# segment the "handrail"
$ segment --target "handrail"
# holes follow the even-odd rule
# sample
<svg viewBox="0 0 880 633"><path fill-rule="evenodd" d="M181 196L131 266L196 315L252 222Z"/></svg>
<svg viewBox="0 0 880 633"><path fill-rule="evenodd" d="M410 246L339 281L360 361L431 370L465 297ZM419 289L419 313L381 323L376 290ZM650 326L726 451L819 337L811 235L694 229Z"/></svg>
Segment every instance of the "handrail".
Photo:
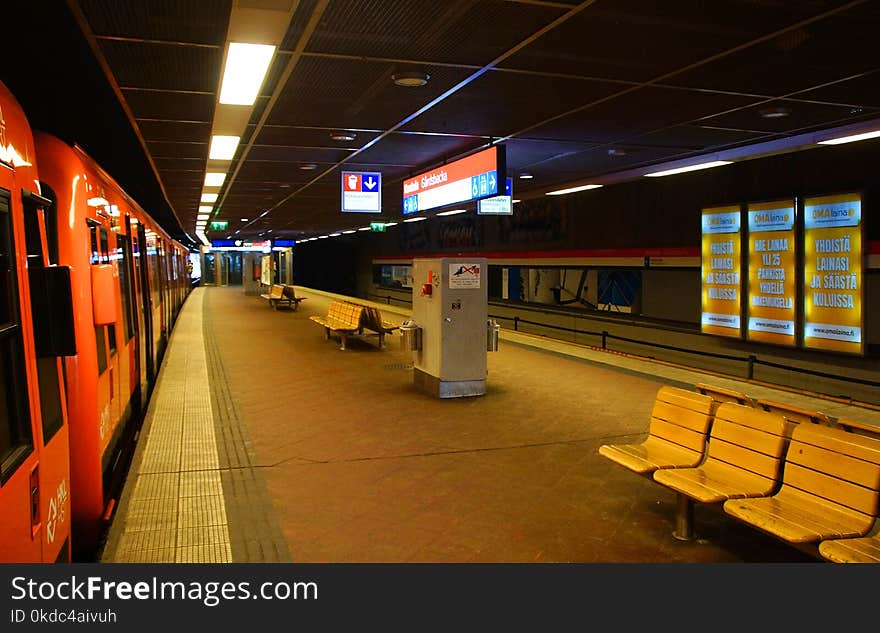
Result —
<svg viewBox="0 0 880 633"><path fill-rule="evenodd" d="M405 299L397 297L390 295L380 295L368 292L366 295L368 297L373 297L386 300L386 304L390 305L392 300L398 301L405 304L412 304L412 299Z"/></svg>
<svg viewBox="0 0 880 633"><path fill-rule="evenodd" d="M691 349L614 335L606 331L596 332L537 322L524 319L517 316L511 317L507 316L490 314L490 318L514 321L514 331L517 331L520 323L584 335L601 337L601 349L609 350L607 342L611 339L678 352L710 357L738 362L747 362L747 377L752 380L754 376L754 365L762 365L788 371L856 383L868 386L880 387L880 382L854 377L845 377L807 368L792 366L759 359L755 354L744 357Z"/></svg>

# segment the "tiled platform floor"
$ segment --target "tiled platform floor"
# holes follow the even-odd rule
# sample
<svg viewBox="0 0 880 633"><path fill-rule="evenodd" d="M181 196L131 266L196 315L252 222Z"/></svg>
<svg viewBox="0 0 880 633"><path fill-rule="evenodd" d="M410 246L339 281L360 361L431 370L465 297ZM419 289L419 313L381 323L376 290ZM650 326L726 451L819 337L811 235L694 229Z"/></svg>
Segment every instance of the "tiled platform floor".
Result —
<svg viewBox="0 0 880 633"><path fill-rule="evenodd" d="M217 561L289 560L331 562L371 561L784 562L814 560L715 511L696 507L697 541L674 540L675 496L671 491L625 470L597 454L602 443L640 440L644 435L656 390L665 383L688 387L701 381L880 425L880 412L647 361L504 331L499 351L489 354L488 394L474 398L441 400L424 395L413 387L410 358L399 349L399 336L388 337L385 350L376 349L376 339L353 342L342 352L308 316L325 313L330 298L303 290L306 299L297 311L273 310L261 299L234 288L198 288L187 302L174 333L135 463L102 560L204 560L215 554ZM388 321L403 319L386 311ZM203 537L190 528L204 528Z"/></svg>

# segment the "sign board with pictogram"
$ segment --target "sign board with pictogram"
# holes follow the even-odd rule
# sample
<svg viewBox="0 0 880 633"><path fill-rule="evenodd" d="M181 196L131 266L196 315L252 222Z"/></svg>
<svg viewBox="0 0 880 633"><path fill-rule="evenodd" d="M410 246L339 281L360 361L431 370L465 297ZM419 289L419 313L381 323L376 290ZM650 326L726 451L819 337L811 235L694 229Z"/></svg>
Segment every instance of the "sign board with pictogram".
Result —
<svg viewBox="0 0 880 633"><path fill-rule="evenodd" d="M343 171L342 176L342 212L381 213L381 173L375 172L351 172Z"/></svg>

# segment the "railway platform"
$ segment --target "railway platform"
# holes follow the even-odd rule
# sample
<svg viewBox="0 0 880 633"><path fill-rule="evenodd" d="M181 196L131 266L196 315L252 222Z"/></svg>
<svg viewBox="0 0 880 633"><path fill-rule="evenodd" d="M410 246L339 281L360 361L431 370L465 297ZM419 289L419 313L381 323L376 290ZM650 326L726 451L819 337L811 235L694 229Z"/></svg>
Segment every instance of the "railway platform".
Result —
<svg viewBox="0 0 880 633"><path fill-rule="evenodd" d="M600 444L636 441L645 435L656 391L664 384L691 389L702 382L880 427L880 411L765 385L503 330L499 351L488 355L487 393L480 397L440 400L419 392L413 384L411 359L399 347L399 336L388 336L384 350L369 341L351 340L343 352L308 317L325 313L332 297L297 287L297 293L310 298L296 311L271 310L258 296L246 296L239 287L201 287L186 302L172 336L123 493L99 559L104 562L550 562L623 563L812 562L816 559L711 510L696 507L696 539L684 543L673 538L677 502L673 491L627 471L598 455ZM405 312L377 304L388 321L403 321Z"/></svg>

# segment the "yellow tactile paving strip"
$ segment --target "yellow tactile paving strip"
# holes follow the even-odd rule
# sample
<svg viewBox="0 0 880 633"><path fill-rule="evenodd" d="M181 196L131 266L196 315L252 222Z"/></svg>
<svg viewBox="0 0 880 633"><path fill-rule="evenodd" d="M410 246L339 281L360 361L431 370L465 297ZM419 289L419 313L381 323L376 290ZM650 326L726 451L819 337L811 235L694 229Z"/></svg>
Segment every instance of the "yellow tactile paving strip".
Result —
<svg viewBox="0 0 880 633"><path fill-rule="evenodd" d="M203 292L197 288L186 302L177 320L147 413L142 433L125 488L102 558L102 562L232 562L232 551L223 494L203 338Z"/></svg>

